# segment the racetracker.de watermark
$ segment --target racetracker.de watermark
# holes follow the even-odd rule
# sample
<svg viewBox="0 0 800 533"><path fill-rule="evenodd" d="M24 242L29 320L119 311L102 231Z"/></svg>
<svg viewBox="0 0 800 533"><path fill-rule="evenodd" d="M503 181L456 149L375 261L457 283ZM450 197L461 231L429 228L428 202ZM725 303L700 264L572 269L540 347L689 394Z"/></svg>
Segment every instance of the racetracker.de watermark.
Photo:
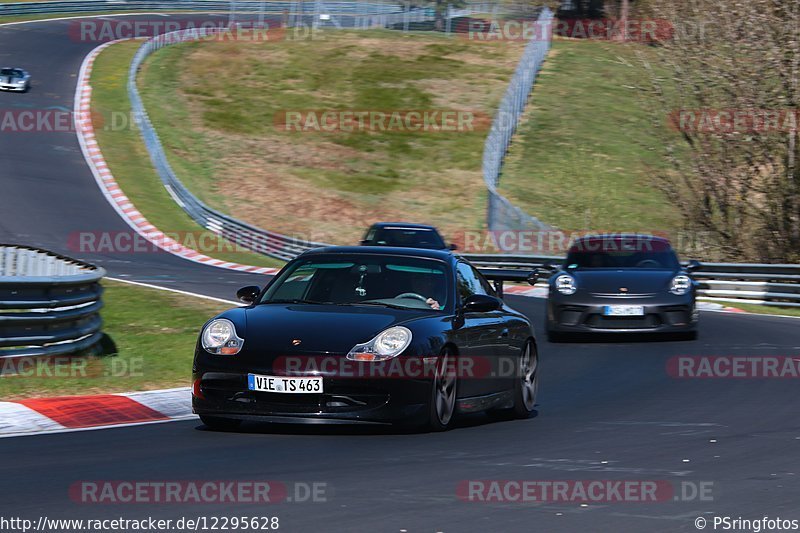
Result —
<svg viewBox="0 0 800 533"><path fill-rule="evenodd" d="M465 133L488 130L491 125L491 119L487 114L476 111L448 109L427 109L407 110L330 109L326 110L284 110L275 114L273 120L274 125L278 131L287 132L318 133L360 133L365 132L382 133L387 132L410 133Z"/></svg>
<svg viewBox="0 0 800 533"><path fill-rule="evenodd" d="M87 379L113 377L113 378L138 377L144 376L144 358L140 356L126 358L120 357L104 357L52 356L25 356L21 357L7 357L0 359L0 378L36 378L47 379L54 378Z"/></svg>
<svg viewBox="0 0 800 533"><path fill-rule="evenodd" d="M794 108L767 109L759 108L728 108L722 109L700 108L698 109L678 109L671 112L667 118L668 125L673 129L686 133L709 134L760 134L797 132L800 121L800 109Z"/></svg>
<svg viewBox="0 0 800 533"><path fill-rule="evenodd" d="M667 360L666 369L667 375L673 378L687 379L800 379L800 355L794 356L738 356L674 356Z"/></svg>
<svg viewBox="0 0 800 533"><path fill-rule="evenodd" d="M323 503L328 501L330 486L325 482L287 482L270 480L135 480L90 480L74 482L69 488L69 497L74 502L82 504L264 504L289 503Z"/></svg>
<svg viewBox="0 0 800 533"><path fill-rule="evenodd" d="M608 504L615 503L652 503L682 501L713 501L714 481L685 481L675 482L667 480L607 480L585 479L583 480L463 480L457 485L456 492L458 498L463 501L477 503L533 503L537 502L552 503Z"/></svg>
<svg viewBox="0 0 800 533"><path fill-rule="evenodd" d="M551 37L611 41L654 43L671 39L676 31L673 25L668 19L652 18L629 18L624 20L608 18L602 19L558 19L551 22L541 22L535 19L523 18L519 19L492 19L488 20L472 19L461 25L457 25L455 31L463 38L478 42L519 41L528 42L532 40L539 41L548 41Z"/></svg>
<svg viewBox="0 0 800 533"><path fill-rule="evenodd" d="M167 35L163 39L167 42L177 43L188 39L221 42L267 42L293 40L310 40L320 38L320 29L311 24L298 24L288 27L279 20L255 21L241 21L234 24L219 20L210 20L202 18L176 21L159 19L122 19L116 20L94 19L78 20L70 23L68 33L69 37L72 41L84 43L104 43L118 40L148 38L161 35Z"/></svg>
<svg viewBox="0 0 800 533"><path fill-rule="evenodd" d="M396 379L431 379L444 373L455 377L460 380L473 379L485 379L522 377L523 370L519 369L519 357L461 356L449 357L443 369L440 357L423 357L411 356L397 357L383 361L359 360L351 360L338 356L281 356L276 358L273 364L273 373L276 381L280 381L281 377L303 377L320 375L344 379L351 378Z"/></svg>
<svg viewBox="0 0 800 533"><path fill-rule="evenodd" d="M0 133L75 133L77 129L75 120L76 116L72 111L65 108L59 107L55 108L31 109L0 109ZM112 111L108 113L92 112L88 116L91 120L94 130L115 131L125 131L135 128L135 123L131 114L118 111ZM77 118L82 118L79 114Z"/></svg>
<svg viewBox="0 0 800 533"><path fill-rule="evenodd" d="M488 230L466 230L453 233L453 242L457 243L460 249L469 253L496 253L501 252L528 253L539 253L549 255L565 254L580 238L595 237L597 238L578 242L579 249L587 251L620 251L624 250L651 251L657 248L656 238L668 238L669 234L663 231L643 231L637 234L594 230Z"/></svg>
<svg viewBox="0 0 800 533"><path fill-rule="evenodd" d="M182 231L152 232L146 235L132 231L81 231L69 233L67 247L70 251L80 253L149 254L185 247L204 254L223 253L268 252L290 247L294 244L302 244L309 241L318 243L320 236L312 234L296 235L280 241L271 238L248 234L247 246L233 241L240 238L222 228L218 232L208 231Z"/></svg>

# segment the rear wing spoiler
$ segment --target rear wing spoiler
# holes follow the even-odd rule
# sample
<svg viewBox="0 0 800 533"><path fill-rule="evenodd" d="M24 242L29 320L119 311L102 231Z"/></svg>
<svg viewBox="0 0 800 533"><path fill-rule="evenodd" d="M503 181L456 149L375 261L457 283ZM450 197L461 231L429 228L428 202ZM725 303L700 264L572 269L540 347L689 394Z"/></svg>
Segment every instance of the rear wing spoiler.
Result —
<svg viewBox="0 0 800 533"><path fill-rule="evenodd" d="M503 282L510 282L527 283L533 286L538 281L540 276L539 269L530 270L520 269L507 269L485 268L478 268L478 271L488 280L492 282L499 298L503 298Z"/></svg>

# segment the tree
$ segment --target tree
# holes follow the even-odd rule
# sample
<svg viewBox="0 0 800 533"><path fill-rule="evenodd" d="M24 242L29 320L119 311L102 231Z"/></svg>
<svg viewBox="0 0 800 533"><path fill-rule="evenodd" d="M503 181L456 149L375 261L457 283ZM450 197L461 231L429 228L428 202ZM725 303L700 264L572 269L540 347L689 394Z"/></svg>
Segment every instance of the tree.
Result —
<svg viewBox="0 0 800 533"><path fill-rule="evenodd" d="M767 0L649 0L647 8L651 15L672 21L675 27L674 38L661 43L658 63L643 59L654 91L658 94L663 107L654 118L662 125L671 121L679 136L664 131L665 155L672 168L658 176L661 185L692 228L706 230L721 259L790 262L800 260L800 146L796 122L800 100L800 4L795 1Z"/></svg>

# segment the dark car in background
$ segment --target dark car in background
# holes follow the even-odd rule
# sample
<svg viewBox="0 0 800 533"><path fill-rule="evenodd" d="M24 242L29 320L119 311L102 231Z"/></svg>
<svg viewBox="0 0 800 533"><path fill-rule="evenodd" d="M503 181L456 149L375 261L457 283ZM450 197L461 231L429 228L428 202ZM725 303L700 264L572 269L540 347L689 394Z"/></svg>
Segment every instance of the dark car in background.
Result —
<svg viewBox="0 0 800 533"><path fill-rule="evenodd" d="M531 324L525 316L506 306L486 279L470 263L447 251L384 247L326 247L304 253L287 264L264 289L246 286L236 294L248 306L225 311L204 325L196 346L193 370L193 409L209 428L232 429L243 420L350 423L409 423L437 430L446 430L457 413L488 411L525 418L533 412L538 388L538 352Z"/></svg>
<svg viewBox="0 0 800 533"><path fill-rule="evenodd" d="M396 222L381 222L371 225L361 241L361 245L370 246L384 246L405 247L442 250L455 250L457 246L447 244L434 226L419 224Z"/></svg>
<svg viewBox="0 0 800 533"><path fill-rule="evenodd" d="M696 305L696 284L690 273L698 264L694 261L686 268L682 267L669 242L663 238L646 235L587 236L576 240L569 250L564 263L555 267L549 266L555 273L550 277L545 329L549 340L562 340L571 333L593 333L655 332L674 333L685 338L696 338L698 321Z"/></svg>

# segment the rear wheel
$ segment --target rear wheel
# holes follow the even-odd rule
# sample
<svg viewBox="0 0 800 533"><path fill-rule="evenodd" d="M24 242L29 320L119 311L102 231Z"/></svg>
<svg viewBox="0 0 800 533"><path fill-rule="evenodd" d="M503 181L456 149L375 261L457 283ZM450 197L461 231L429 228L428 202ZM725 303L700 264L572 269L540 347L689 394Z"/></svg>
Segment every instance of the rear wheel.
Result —
<svg viewBox="0 0 800 533"><path fill-rule="evenodd" d="M204 415L200 415L200 419L204 425L213 430L224 431L228 431L236 429L241 424L241 420Z"/></svg>
<svg viewBox="0 0 800 533"><path fill-rule="evenodd" d="M449 427L455 412L457 384L455 353L449 349L445 349L439 357L432 385L429 427L434 431L446 431Z"/></svg>
<svg viewBox="0 0 800 533"><path fill-rule="evenodd" d="M534 410L538 393L539 377L538 368L539 364L538 351L532 342L527 342L519 358L512 391L513 399L513 405L509 408L490 412L491 415L497 417L510 417L522 419L529 418Z"/></svg>

